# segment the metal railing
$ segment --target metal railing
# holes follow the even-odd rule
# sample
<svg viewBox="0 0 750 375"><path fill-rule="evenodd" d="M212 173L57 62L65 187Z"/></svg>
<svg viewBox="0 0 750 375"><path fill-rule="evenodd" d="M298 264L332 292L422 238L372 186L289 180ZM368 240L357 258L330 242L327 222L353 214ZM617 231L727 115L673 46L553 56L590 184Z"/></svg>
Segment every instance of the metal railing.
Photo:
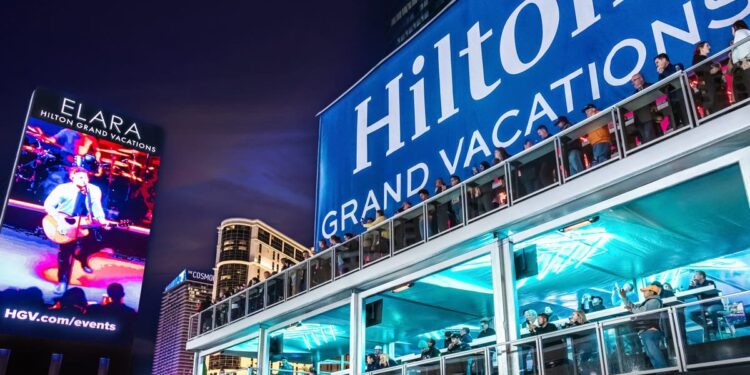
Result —
<svg viewBox="0 0 750 375"><path fill-rule="evenodd" d="M700 125L713 118L750 102L750 98L713 104L711 111L701 108L706 102L690 84L705 77L705 65L726 60L727 54L733 52L734 45L684 71L680 71L519 153L481 172L461 183L383 222L350 240L327 249L293 267L226 299L191 317L190 327L195 326L194 320L201 320L197 330L191 329L189 339L193 338L260 311L408 250L498 211L608 165L659 142ZM235 312L234 304L228 302L241 295L249 302L248 292L260 286L263 296L263 304ZM594 145L589 140L592 134L597 134ZM212 316L210 320L203 320L205 314ZM749 38L738 45L750 42Z"/></svg>
<svg viewBox="0 0 750 375"><path fill-rule="evenodd" d="M750 362L750 328L745 307L750 305L750 291L748 291L664 308L567 328L554 332L507 342L494 346L469 350L436 358L406 363L370 372L366 374L438 375L462 373L469 374L642 374L672 372L686 372L697 368L734 365ZM655 349L658 353L647 353Z"/></svg>

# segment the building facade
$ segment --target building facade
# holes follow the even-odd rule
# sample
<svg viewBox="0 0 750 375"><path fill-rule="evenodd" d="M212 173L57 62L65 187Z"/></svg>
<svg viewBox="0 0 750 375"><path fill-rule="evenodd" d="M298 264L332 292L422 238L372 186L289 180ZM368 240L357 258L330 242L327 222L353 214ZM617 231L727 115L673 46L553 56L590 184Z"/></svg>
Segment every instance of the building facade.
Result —
<svg viewBox="0 0 750 375"><path fill-rule="evenodd" d="M391 17L389 21L388 36L391 49L394 49L401 45L450 3L450 0L402 0L396 1L391 12Z"/></svg>
<svg viewBox="0 0 750 375"><path fill-rule="evenodd" d="M256 360L260 375L305 371L339 374L561 374L746 373L750 372L750 142L750 84L737 66L750 56L750 38L740 39L748 12L738 4L707 5L696 2L650 4L646 14L638 2L611 3L536 1L455 1L451 7L320 113L318 187L314 238L331 238L333 243L295 267L231 295L190 318L199 327L186 346L195 353L196 363L219 352ZM706 57L705 39L717 46L736 33L733 45ZM694 62L684 68L670 66L665 50L674 61ZM234 309L235 301L249 302ZM238 314L226 319L228 309Z"/></svg>
<svg viewBox="0 0 750 375"><path fill-rule="evenodd" d="M280 271L284 268L302 261L311 255L311 251L304 246L259 220L255 220L239 218L230 218L222 222L218 229L218 238L216 252L215 281L213 294L215 299L238 288L249 284L255 277L259 281L265 280L265 278Z"/></svg>
<svg viewBox="0 0 750 375"><path fill-rule="evenodd" d="M249 285L261 282L285 269L310 257L312 251L260 220L240 218L231 218L223 221L218 228L216 253L215 280L213 287L213 300L218 301ZM257 367L256 360L243 357L220 353L207 358L204 364L209 374L219 374L222 370L227 374L245 374L248 368ZM238 303L234 302L231 307L236 308Z"/></svg>
<svg viewBox="0 0 750 375"><path fill-rule="evenodd" d="M190 270L184 270L168 284L163 293L155 347L154 360L151 374L158 375L185 375L192 374L193 355L185 350L185 345L187 341L189 317L200 310L201 306L210 300L213 282L213 273Z"/></svg>

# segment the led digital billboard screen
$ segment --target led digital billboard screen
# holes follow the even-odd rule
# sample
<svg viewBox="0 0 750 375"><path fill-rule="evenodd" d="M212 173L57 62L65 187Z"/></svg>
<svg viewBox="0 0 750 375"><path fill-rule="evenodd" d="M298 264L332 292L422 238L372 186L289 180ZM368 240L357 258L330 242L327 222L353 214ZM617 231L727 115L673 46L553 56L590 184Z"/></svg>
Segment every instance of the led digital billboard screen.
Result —
<svg viewBox="0 0 750 375"><path fill-rule="evenodd" d="M447 184L452 175L464 180L494 162L496 147L512 155L522 152L525 142L539 143L541 139L536 127L543 124L552 135L560 130L553 123L561 115L576 123L584 118L583 107L591 102L601 110L633 94L632 76L640 72L650 84L659 80L654 58L660 53L667 53L673 64L691 65L696 44L707 40L715 53L728 46L732 38L731 23L750 16L750 1L637 1L473 0L455 2L425 28L371 71L320 113L319 155L315 229L316 239L363 231L362 221L381 209L390 217L406 200L415 206L420 200L417 193L424 188L433 194L436 178L442 178Z"/></svg>
<svg viewBox="0 0 750 375"><path fill-rule="evenodd" d="M39 335L62 338L128 343L138 311L149 236L152 223L157 182L161 164L162 132L159 128L65 95L38 88L32 97L3 212L0 238L0 335Z"/></svg>

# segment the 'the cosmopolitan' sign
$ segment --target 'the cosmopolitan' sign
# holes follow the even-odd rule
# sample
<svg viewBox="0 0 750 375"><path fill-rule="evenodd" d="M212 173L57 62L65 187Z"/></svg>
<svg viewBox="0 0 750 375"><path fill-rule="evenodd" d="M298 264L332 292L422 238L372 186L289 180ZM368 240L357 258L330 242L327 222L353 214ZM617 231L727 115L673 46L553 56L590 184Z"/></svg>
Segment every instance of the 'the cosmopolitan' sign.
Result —
<svg viewBox="0 0 750 375"><path fill-rule="evenodd" d="M730 23L750 15L750 0L676 0L658 1L636 0L459 0L425 30L376 68L320 115L320 131L316 236L321 237L361 230L361 217L372 216L377 208L391 215L404 199L417 203L415 195L437 177L447 178L455 174L465 179L479 162L490 159L493 147L505 147L512 155L521 150L525 139L535 137L535 125L546 124L554 132L551 122L560 115L566 115L574 122L582 117L579 109L590 101L603 108L632 93L630 77L640 71L652 82L657 79L653 61L656 54L666 51L674 61L690 66L694 45L705 39L717 50L726 47L731 39Z"/></svg>

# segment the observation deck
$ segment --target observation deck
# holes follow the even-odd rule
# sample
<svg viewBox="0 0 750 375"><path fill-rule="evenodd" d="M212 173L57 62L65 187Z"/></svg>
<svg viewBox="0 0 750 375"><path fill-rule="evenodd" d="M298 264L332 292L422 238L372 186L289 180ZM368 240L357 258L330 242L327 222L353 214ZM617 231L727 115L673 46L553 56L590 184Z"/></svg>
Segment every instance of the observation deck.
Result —
<svg viewBox="0 0 750 375"><path fill-rule="evenodd" d="M274 332L283 331L293 347L295 324L310 321L331 326L336 349L340 355L339 371L365 372L364 352L379 344L402 363L372 373L405 374L417 371L437 374L464 371L521 373L547 373L567 363L581 372L575 345L586 339L595 373L659 372L630 365L621 338L635 322L663 319L663 345L669 370L683 372L705 367L750 362L744 335L736 332L747 324L745 308L750 302L750 276L731 281L732 288L715 297L692 300L698 293L683 293L660 310L633 316L612 304L606 314L591 314L591 323L529 338L520 326L521 310L551 306L578 306L582 288L603 294L601 284L624 282L643 287L653 280L672 280L683 271L710 268L717 262L736 273L750 275L748 267L738 266L750 244L750 211L748 189L750 182L750 99L731 101L710 115L701 105L701 98L693 88L704 65L724 62L728 49L687 70L678 72L518 154L336 246L322 252L191 317L187 349L196 352L196 361L215 352L255 355L262 375L270 372L278 350L273 345ZM475 324L481 317L493 320L496 333L489 338L475 340L471 350L422 361L409 354L418 339L434 338L435 325L416 323L410 314L424 314L424 320L446 319L445 327ZM586 153L588 134L605 128L610 135L610 158L599 163L585 162L582 171L570 170L570 150ZM718 303L724 306L713 341L692 342L698 329L684 317ZM288 354L302 363L304 350L331 353L329 343L313 345L308 342ZM649 121L656 129L656 138L642 142L637 128ZM549 168L550 177L528 181L529 171ZM456 216L447 223L438 219L448 206ZM462 306L477 305L473 314L462 308L446 309L454 302ZM397 302L376 306L377 299ZM734 349L727 358L726 347Z"/></svg>

